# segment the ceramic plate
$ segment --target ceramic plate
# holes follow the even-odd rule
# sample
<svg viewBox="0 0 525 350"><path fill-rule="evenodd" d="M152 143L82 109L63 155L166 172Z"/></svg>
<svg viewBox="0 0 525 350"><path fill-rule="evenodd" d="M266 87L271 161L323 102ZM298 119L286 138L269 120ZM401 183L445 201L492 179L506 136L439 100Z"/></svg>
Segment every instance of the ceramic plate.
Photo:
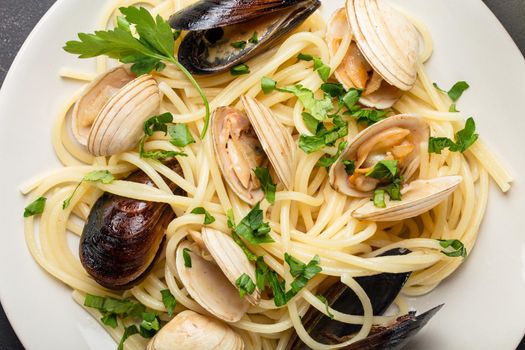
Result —
<svg viewBox="0 0 525 350"><path fill-rule="evenodd" d="M480 134L511 169L517 180L509 194L503 195L493 185L485 219L476 246L463 266L432 293L411 301L414 307L424 310L441 303L446 305L409 345L410 349L515 349L525 331L525 238L523 223L525 189L522 180L525 174L525 164L523 160L525 120L521 103L525 97L525 61L517 48L498 21L480 0L405 0L396 2L428 24L435 42L435 53L427 65L431 78L446 87L459 80L467 80L472 87L461 100L460 109L476 118ZM25 203L18 191L18 184L36 174L60 167L51 147L50 135L53 122L61 106L81 84L61 79L58 74L61 67L79 67L87 71L94 71L94 61L78 60L60 49L66 41L75 38L77 32L91 32L94 28L106 0L58 0L35 28L20 51L9 72L0 94L0 199L0 295L2 304L16 332L28 350L49 349L114 350L116 345L100 326L72 300L70 289L56 281L40 269L28 253L24 242L22 213ZM344 0L324 0L323 13L328 16Z"/></svg>

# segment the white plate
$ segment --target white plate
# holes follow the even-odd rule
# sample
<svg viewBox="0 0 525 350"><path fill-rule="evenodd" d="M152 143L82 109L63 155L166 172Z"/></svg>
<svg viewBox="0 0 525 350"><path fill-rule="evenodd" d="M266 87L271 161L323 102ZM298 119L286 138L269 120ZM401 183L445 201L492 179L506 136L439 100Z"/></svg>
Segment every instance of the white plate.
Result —
<svg viewBox="0 0 525 350"><path fill-rule="evenodd" d="M524 178L525 120L521 104L525 98L525 61L501 25L480 0L405 0L397 2L423 20L431 29L435 42L435 54L427 65L431 77L444 86L450 86L457 80L467 80L472 87L461 100L460 109L475 116L481 135L512 169L517 181L509 195L502 195L493 185L489 205L477 245L462 268L429 295L413 301L421 311L444 302L445 306L421 333L409 345L413 349L514 349L523 335L525 326L525 237L522 220L525 197L525 190L520 179ZM53 153L50 140L51 127L62 103L81 85L58 78L58 73L61 66L81 67L89 71L94 69L93 61L79 60L61 50L62 45L81 31L92 31L106 0L61 0L54 5L35 28L20 51L9 72L0 95L0 148L1 152L0 191L0 223L0 295L3 306L16 332L28 350L46 349L115 350L115 344L90 316L72 301L69 289L56 281L41 270L28 253L24 242L22 214L25 203L17 188L21 181L43 171L54 169L59 165ZM324 13L330 14L343 0L324 0Z"/></svg>

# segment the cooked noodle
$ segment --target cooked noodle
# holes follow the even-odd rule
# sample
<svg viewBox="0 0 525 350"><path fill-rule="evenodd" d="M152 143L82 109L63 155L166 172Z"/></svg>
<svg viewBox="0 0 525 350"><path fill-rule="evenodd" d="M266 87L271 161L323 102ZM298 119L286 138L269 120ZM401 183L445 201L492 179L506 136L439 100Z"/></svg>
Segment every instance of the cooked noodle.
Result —
<svg viewBox="0 0 525 350"><path fill-rule="evenodd" d="M76 93L65 104L53 128L52 143L63 168L33 180L21 189L30 201L44 195L48 198L45 209L39 221L31 217L25 219L25 237L33 258L49 273L72 288L75 300L83 305L84 293L113 296L132 296L146 306L162 314L161 319L168 320L160 291L168 288L178 301L176 313L188 308L207 315L205 310L191 298L182 286L175 267L175 249L190 229L197 230L202 226L202 217L189 212L196 207L203 206L217 219L210 227L228 233L226 213L232 207L236 218L243 218L251 208L235 196L224 183L214 155L212 141L209 135L202 140L198 136L203 127L204 107L197 92L180 71L170 65L156 76L163 96L161 110L173 113L175 122L187 122L196 142L184 148L189 157L177 157L183 172L182 177L156 160L141 159L136 151L109 157L94 157L78 146L69 135L67 123L70 110L80 93ZM284 349L293 329L308 346L318 349L338 348L366 337L372 325L390 321L396 316L373 316L369 297L352 278L386 272L414 271L402 291L405 295L416 296L430 292L459 267L464 260L443 255L437 239L460 239L470 253L474 246L487 203L490 178L505 192L510 188L511 177L482 140L464 153L429 154L423 149L419 177L425 179L446 175L462 175L463 181L453 195L430 211L415 218L389 223L360 222L349 214L364 200L344 196L330 187L326 169L314 166L325 152L306 154L298 149L293 190L277 192L275 205L271 206L264 200L261 205L271 226L274 243L252 247L288 284L292 278L282 258L285 252L307 262L316 254L320 256L322 272L285 306L279 309L270 301L262 300L258 306L252 306L242 320L230 325L242 336L247 349ZM165 250L152 272L142 283L121 295L101 287L86 272L80 263L77 254L68 244L71 235L79 236L92 206L103 191L140 200L168 203L177 215L167 228ZM268 95L261 94L260 79L269 75L281 85L301 84L312 90L318 90L322 82L309 63L294 59L301 52L319 56L335 70L342 60L351 40L350 34L344 38L338 52L331 61L324 38L325 24L321 16L316 13L278 47L249 61L251 74L234 78L228 72L210 77L196 78L210 100L211 109L225 105L239 106L240 95L255 96L272 110L293 135L310 134L301 117L302 106L293 95L279 92ZM330 309L336 320L363 325L356 336L337 346L319 344L310 337L299 319L311 306L327 314L326 306L315 297L317 288L329 276L336 276L357 294L363 305L364 316L347 315ZM447 112L451 101L435 89L421 64L416 85L395 104L394 112L416 114L426 119L433 135L452 138L463 125L462 114ZM120 178L137 168L147 173L158 188L121 180L106 184L81 184L67 209L62 209L62 204L87 172L106 169ZM189 2L181 0L163 1L111 1L104 10L100 27L112 26L118 7L146 3L152 6L152 13L166 17ZM418 20L413 20L423 39L422 60L427 60L433 51L429 31ZM162 135L157 135L146 143L146 149L179 150ZM84 82L93 79L96 74L64 68L61 72L63 77ZM413 252L404 256L377 257L383 252L396 247L407 247ZM132 336L126 343L126 349L144 349L146 340ZM187 196L174 196L160 174L187 192ZM123 326L114 329L105 327L115 340L122 338ZM113 63L97 57L97 74ZM349 138L360 130L355 121L349 120ZM406 312L406 304L401 297L395 300L401 314ZM97 310L87 309L91 314L100 316Z"/></svg>

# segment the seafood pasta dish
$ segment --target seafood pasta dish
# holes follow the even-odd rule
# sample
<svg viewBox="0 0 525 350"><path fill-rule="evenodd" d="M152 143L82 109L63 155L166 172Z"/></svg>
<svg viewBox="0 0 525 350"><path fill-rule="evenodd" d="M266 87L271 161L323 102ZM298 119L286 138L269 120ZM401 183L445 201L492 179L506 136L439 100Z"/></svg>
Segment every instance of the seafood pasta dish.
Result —
<svg viewBox="0 0 525 350"><path fill-rule="evenodd" d="M42 269L72 290L72 296L114 339L117 350L216 349L232 350L249 349L400 349L426 325L431 333L431 318L438 312L447 313L444 299L428 310L413 310L406 297L424 297L468 260L484 216L491 181L506 193L513 179L477 133L475 119L459 107L462 94L472 93L466 80L447 86L424 71L433 51L432 34L417 17L385 0L345 0L329 17L320 15L324 0L111 0L101 11L98 29L65 43L64 51L96 64L96 71L88 72L65 66L60 73L63 79L77 80L83 86L67 101L51 128L54 151L63 166L20 187L27 197L24 224L27 247Z"/></svg>

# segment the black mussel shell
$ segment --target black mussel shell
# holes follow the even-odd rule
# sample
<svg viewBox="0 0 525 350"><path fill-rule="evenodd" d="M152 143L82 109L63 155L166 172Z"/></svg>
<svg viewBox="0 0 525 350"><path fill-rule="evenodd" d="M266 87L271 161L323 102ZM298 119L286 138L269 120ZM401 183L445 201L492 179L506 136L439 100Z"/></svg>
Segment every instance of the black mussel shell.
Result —
<svg viewBox="0 0 525 350"><path fill-rule="evenodd" d="M250 21L257 18L292 7L301 5L313 1L311 0L201 0L175 13L169 18L169 22L172 28L180 30L197 31L222 27Z"/></svg>
<svg viewBox="0 0 525 350"><path fill-rule="evenodd" d="M224 26L216 26L203 30L191 31L184 37L179 48L178 55L178 61L193 74L210 74L222 72L246 61L254 56L268 49L274 43L289 33L307 19L320 5L320 0L308 0L300 2L296 1L294 6L288 6L283 10L266 13L262 9L258 15L250 18L250 20ZM244 42L244 46L234 45L240 42ZM249 40L255 35L258 40Z"/></svg>
<svg viewBox="0 0 525 350"><path fill-rule="evenodd" d="M81 263L89 274L101 285L109 289L118 290L128 289L140 283L147 275L161 251L165 230L168 224L175 216L168 204L142 201L119 196L108 193L104 193L102 197L98 199L91 211L80 240L79 252ZM127 180L154 186L150 178L140 170L129 176ZM173 160L168 166L174 170L180 173L180 166ZM169 183L172 190L176 187L173 183Z"/></svg>
<svg viewBox="0 0 525 350"><path fill-rule="evenodd" d="M406 273L384 273L372 276L360 277L355 278L356 282L360 285L369 297L372 305L374 315L380 315L384 313L396 298L410 275L410 271ZM333 340L344 337L359 331L361 326L339 322L328 317L314 308L310 308L302 319L306 329L312 338L319 342L327 344L340 343ZM334 309L344 313L356 315L363 315L364 313L361 302L355 293L344 284L340 282L336 282L324 295L330 306ZM293 350L300 350L309 349L298 337L295 333L289 341L288 349ZM406 255L411 252L406 249L391 249L380 256Z"/></svg>

